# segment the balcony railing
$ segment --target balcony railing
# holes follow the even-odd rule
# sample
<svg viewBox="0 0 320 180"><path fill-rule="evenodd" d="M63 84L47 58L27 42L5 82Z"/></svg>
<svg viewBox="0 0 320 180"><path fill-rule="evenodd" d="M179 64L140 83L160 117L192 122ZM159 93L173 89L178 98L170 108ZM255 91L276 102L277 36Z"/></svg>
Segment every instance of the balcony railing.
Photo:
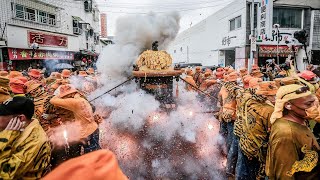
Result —
<svg viewBox="0 0 320 180"><path fill-rule="evenodd" d="M50 17L40 15L36 16L36 14L23 11L19 10L16 10L15 14L15 18L22 19L27 21L38 22L36 23L46 24L54 26L56 25L56 19L54 18L48 18Z"/></svg>

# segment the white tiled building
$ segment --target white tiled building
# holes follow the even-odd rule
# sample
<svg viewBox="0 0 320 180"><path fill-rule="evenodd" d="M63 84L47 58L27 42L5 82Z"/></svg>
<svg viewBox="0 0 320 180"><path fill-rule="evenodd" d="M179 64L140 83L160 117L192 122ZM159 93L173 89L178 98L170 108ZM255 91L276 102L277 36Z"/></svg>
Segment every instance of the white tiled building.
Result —
<svg viewBox="0 0 320 180"><path fill-rule="evenodd" d="M66 60L74 65L79 65L81 61L87 62L91 62L101 50L101 46L99 42L100 26L100 13L95 0L4 0L0 0L0 50L0 62L2 66L6 67L10 65L14 68L24 68L32 62L37 64L43 60ZM35 42L39 45L39 49L36 50L33 56L25 54L32 51L31 44Z"/></svg>
<svg viewBox="0 0 320 180"><path fill-rule="evenodd" d="M204 20L179 34L175 41L171 44L168 50L176 63L180 62L201 63L204 65L232 65L237 68L242 67L248 62L250 51L250 44L249 37L251 28L250 24L251 0L235 0ZM288 51L288 47L284 40L292 38L295 31L305 29L309 35L308 42L308 55L310 60L317 61L320 65L320 48L319 44L320 36L320 0L314 0L302 1L296 0L274 0L273 7L273 16L270 20L269 24L280 24L280 29L281 41L279 42L280 52L280 63L285 61L285 58L292 53ZM266 59L276 58L277 41L263 40L257 44L257 50L254 55L256 61L260 65L265 63ZM255 32L258 33L258 24L260 23L258 10L266 0L255 0L255 22L254 24ZM305 55L305 51L300 46L297 53L298 64L300 71L305 65L302 60Z"/></svg>

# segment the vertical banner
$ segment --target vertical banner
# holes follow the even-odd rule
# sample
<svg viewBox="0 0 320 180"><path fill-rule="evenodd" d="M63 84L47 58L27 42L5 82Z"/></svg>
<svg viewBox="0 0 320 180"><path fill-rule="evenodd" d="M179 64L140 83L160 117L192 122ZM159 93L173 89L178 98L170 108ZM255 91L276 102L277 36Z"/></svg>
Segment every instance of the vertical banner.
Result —
<svg viewBox="0 0 320 180"><path fill-rule="evenodd" d="M258 7L258 19L257 32L258 30L257 38L257 42L261 42L261 41L270 39L272 37L273 21L273 0L261 0Z"/></svg>

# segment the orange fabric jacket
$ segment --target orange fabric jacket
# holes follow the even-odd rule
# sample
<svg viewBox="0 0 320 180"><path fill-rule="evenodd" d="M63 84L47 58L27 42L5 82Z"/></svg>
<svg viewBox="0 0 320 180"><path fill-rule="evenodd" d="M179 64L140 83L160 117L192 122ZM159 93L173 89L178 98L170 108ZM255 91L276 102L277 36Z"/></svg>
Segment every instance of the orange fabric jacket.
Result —
<svg viewBox="0 0 320 180"><path fill-rule="evenodd" d="M223 86L220 91L219 94L219 98L221 101L222 108L220 112L221 112L221 117L224 121L228 122L233 121L236 119L236 99L231 97L226 87Z"/></svg>
<svg viewBox="0 0 320 180"><path fill-rule="evenodd" d="M45 180L91 180L89 179L96 180L127 180L128 178L124 175L119 166L117 160L115 156L111 151L107 150L99 150L70 160L66 162L59 166L45 177L42 179Z"/></svg>
<svg viewBox="0 0 320 180"><path fill-rule="evenodd" d="M187 82L191 84L195 87L197 87L197 86L192 76L186 76L185 79ZM185 87L187 91L191 91L195 89L191 86L192 85L186 84L186 87Z"/></svg>
<svg viewBox="0 0 320 180"><path fill-rule="evenodd" d="M92 108L88 101L78 95L77 95L73 98L67 98L63 99L56 96L51 99L50 103L54 105L68 110L73 112L75 118L75 122L78 127L79 125L79 128L81 136L80 138L82 139L86 138L94 132L98 127L97 123L94 121L93 112Z"/></svg>

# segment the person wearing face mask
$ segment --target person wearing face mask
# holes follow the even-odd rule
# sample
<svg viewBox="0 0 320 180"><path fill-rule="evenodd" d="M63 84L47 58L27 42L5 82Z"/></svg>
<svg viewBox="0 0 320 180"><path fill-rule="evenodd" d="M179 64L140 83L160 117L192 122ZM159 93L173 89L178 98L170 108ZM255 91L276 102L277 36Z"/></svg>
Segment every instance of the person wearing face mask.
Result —
<svg viewBox="0 0 320 180"><path fill-rule="evenodd" d="M1 179L40 179L48 171L50 163L51 148L46 134L40 125L38 119L32 118L34 113L34 105L31 99L21 96L17 96L6 101L0 105L0 175Z"/></svg>
<svg viewBox="0 0 320 180"><path fill-rule="evenodd" d="M320 149L319 145L316 140L314 135L308 127L308 121L314 119L319 113L315 104L316 97L312 94L307 86L305 86L294 84L280 87L276 95L276 99L275 108L270 119L271 125L272 123L266 162L266 173L270 180L277 179L318 179L320 176L320 171L318 159L318 153Z"/></svg>
<svg viewBox="0 0 320 180"><path fill-rule="evenodd" d="M243 120L242 127L243 131L242 136L240 136L239 144L241 151L238 156L244 159L238 162L243 162L242 164L237 165L237 179L264 179L265 177L264 169L265 163L265 159L267 150L268 138L269 130L271 126L270 121L270 117L273 112L274 108L275 95L276 95L278 89L274 81L266 81L258 83L257 90L252 94L250 99L245 102L243 109Z"/></svg>

